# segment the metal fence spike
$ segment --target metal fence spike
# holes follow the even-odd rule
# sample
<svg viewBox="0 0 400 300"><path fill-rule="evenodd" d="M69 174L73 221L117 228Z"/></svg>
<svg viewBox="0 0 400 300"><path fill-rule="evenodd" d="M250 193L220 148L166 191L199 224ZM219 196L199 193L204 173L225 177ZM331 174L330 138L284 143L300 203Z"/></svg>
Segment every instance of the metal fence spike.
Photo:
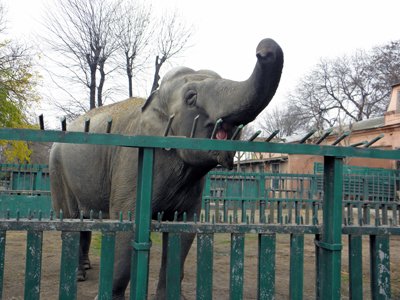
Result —
<svg viewBox="0 0 400 300"><path fill-rule="evenodd" d="M198 115L194 118L191 131L190 138L193 138L194 137L197 126L198 120L200 116L201 115Z"/></svg>
<svg viewBox="0 0 400 300"><path fill-rule="evenodd" d="M275 130L275 131L271 133L271 135L264 141L267 142L268 142L272 140L280 131L281 130Z"/></svg>
<svg viewBox="0 0 400 300"><path fill-rule="evenodd" d="M235 140L238 136L241 130L243 129L244 125L242 124L240 124L236 129L233 135L232 136L231 140Z"/></svg>
<svg viewBox="0 0 400 300"><path fill-rule="evenodd" d="M312 130L304 136L299 142L299 144L302 144L306 142L316 131L317 130Z"/></svg>
<svg viewBox="0 0 400 300"><path fill-rule="evenodd" d="M257 138L261 133L263 131L259 130L257 131L246 141L250 142Z"/></svg>
<svg viewBox="0 0 400 300"><path fill-rule="evenodd" d="M90 126L90 118L85 118L84 131L85 132L89 132Z"/></svg>
<svg viewBox="0 0 400 300"><path fill-rule="evenodd" d="M42 113L40 116L39 114L39 122L40 130L44 130L45 129L44 126L44 118Z"/></svg>
<svg viewBox="0 0 400 300"><path fill-rule="evenodd" d="M62 121L61 119L61 127L62 131L66 131L67 129L66 121L66 117L63 117Z"/></svg>
<svg viewBox="0 0 400 300"><path fill-rule="evenodd" d="M371 140L372 141L367 142L364 146L366 148L370 147L373 144L384 137L384 134L381 134L379 135Z"/></svg>
<svg viewBox="0 0 400 300"><path fill-rule="evenodd" d="M170 116L165 130L164 135L165 137L168 136L170 128L171 128L172 122L175 116L174 114Z"/></svg>
<svg viewBox="0 0 400 300"><path fill-rule="evenodd" d="M107 122L107 126L106 133L110 133L111 132L112 124L112 118L110 117Z"/></svg>
<svg viewBox="0 0 400 300"><path fill-rule="evenodd" d="M342 140L348 136L349 136L350 132L345 132L333 142L332 145L336 145L342 141Z"/></svg>
<svg viewBox="0 0 400 300"><path fill-rule="evenodd" d="M361 142L355 143L350 145L350 147L357 147L363 145L365 145L369 142L367 141L363 141Z"/></svg>
<svg viewBox="0 0 400 300"><path fill-rule="evenodd" d="M218 129L219 129L220 124L224 121L221 118L217 120L215 124L211 135L211 139L214 139Z"/></svg>
<svg viewBox="0 0 400 300"><path fill-rule="evenodd" d="M319 144L324 140L332 133L333 129L331 128L326 131L325 132L315 143L317 145Z"/></svg>

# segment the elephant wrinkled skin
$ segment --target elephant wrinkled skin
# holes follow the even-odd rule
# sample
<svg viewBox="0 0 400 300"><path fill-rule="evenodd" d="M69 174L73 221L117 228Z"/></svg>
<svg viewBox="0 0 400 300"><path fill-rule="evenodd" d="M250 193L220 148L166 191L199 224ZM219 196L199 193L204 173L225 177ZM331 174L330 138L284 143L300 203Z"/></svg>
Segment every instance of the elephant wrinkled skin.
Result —
<svg viewBox="0 0 400 300"><path fill-rule="evenodd" d="M163 135L170 116L175 115L168 135L190 137L194 117L198 117L194 138L210 138L217 119L223 120L215 135L216 139L230 139L238 125L250 123L268 104L274 95L279 83L283 66L283 53L279 45L271 39L263 39L256 48L256 67L247 81L237 82L224 79L214 72L207 70L195 71L185 67L173 69L165 75L158 90L151 94L143 106L136 98L95 109L74 121L68 128L72 131L83 131L85 118L90 118L90 132L105 133L109 117L113 120L111 133L131 135ZM54 144L50 156L51 192L55 211L62 209L65 217L78 217L81 210L87 218L91 209L103 212L103 216L112 217L118 212L135 211L135 204L138 149L94 145ZM171 220L176 210L181 218L184 211L190 220L195 212L199 215L200 207L205 174L218 164L232 169L234 152L155 149L152 209L152 218L156 218L158 212L164 212L163 220ZM113 292L113 299L124 299L125 290L130 279L130 269L132 249L130 244L134 233L119 233L117 237L114 269ZM90 243L91 232L82 232L80 252L80 279L85 280L85 268L90 267L87 255ZM165 299L167 236L164 234L162 261L157 289L156 299ZM182 266L193 240L194 235L186 234L182 239Z"/></svg>

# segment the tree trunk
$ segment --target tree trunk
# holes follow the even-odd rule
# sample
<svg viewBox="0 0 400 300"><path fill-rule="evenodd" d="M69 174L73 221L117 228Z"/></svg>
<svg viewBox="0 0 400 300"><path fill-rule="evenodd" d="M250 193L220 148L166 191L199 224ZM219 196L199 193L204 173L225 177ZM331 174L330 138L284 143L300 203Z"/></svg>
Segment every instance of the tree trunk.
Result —
<svg viewBox="0 0 400 300"><path fill-rule="evenodd" d="M130 98L133 97L133 88L132 79L133 79L132 75L128 75L128 82L129 96Z"/></svg>
<svg viewBox="0 0 400 300"><path fill-rule="evenodd" d="M98 88L97 101L98 107L99 107L103 106L102 95L104 85L105 81L105 77L106 75L104 71L104 63L103 61L99 63L100 79L99 85Z"/></svg>
<svg viewBox="0 0 400 300"><path fill-rule="evenodd" d="M91 65L90 68L90 82L89 86L90 92L90 109L94 109L96 106L96 101L95 103L96 95L96 68L93 68Z"/></svg>
<svg viewBox="0 0 400 300"><path fill-rule="evenodd" d="M126 62L126 69L128 80L128 93L130 98L133 97L133 86L132 82L133 78L132 69L132 60L127 52L125 52Z"/></svg>
<svg viewBox="0 0 400 300"><path fill-rule="evenodd" d="M159 86L160 75L159 74L162 65L165 61L165 60L164 56L161 60L159 60L159 56L156 56L155 65L155 72L154 76L153 83L150 94L154 92Z"/></svg>

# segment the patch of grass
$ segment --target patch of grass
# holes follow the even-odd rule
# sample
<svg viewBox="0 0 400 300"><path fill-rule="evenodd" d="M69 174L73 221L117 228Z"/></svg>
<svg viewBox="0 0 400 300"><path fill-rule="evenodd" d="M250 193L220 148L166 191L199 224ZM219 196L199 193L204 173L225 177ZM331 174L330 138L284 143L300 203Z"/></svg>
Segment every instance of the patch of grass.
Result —
<svg viewBox="0 0 400 300"><path fill-rule="evenodd" d="M162 233L151 232L151 238L150 236L153 245L161 245L162 243Z"/></svg>
<svg viewBox="0 0 400 300"><path fill-rule="evenodd" d="M101 240L102 240L101 236L101 232L93 232L92 235L91 245L90 248L91 254L96 256L100 256L101 252Z"/></svg>

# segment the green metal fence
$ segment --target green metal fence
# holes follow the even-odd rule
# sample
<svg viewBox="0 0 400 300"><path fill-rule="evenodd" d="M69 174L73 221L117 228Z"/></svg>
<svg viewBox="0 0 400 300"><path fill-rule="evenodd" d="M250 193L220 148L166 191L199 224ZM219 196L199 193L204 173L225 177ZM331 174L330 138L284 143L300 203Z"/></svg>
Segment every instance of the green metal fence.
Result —
<svg viewBox="0 0 400 300"><path fill-rule="evenodd" d="M29 215L35 215L41 210L43 214L48 214L51 208L50 181L48 169L47 165L31 164L0 164L0 216L4 217L8 216L16 217L17 213L22 217L26 217Z"/></svg>
<svg viewBox="0 0 400 300"><path fill-rule="evenodd" d="M48 142L79 143L110 145L139 148L139 168L137 204L134 221L129 220L65 220L43 219L40 214L36 219L9 218L0 219L0 282L4 281L4 262L7 231L22 230L28 232L25 280L25 298L39 299L43 231L62 231L62 255L59 291L59 299L76 299L76 273L78 261L79 231L101 231L103 236L99 291L99 299L109 299L111 292L112 264L114 253L115 233L135 229L135 239L132 244L133 258L130 294L131 299L147 299L150 241L150 231L165 232L169 235L167 266L167 299L180 299L180 250L179 243L182 233L197 233L197 299L211 299L213 284L212 276L214 236L221 233L231 234L230 299L243 299L243 275L244 241L248 234L258 235L258 280L254 285L257 289L259 299L274 299L276 274L276 238L280 233L290 236L290 299L302 299L304 281L303 272L305 235L315 236L316 282L316 294L318 299L341 299L341 269L342 235L348 236L349 246L349 287L351 299L363 299L362 245L361 240L363 236L369 236L370 245L371 291L373 299L392 299L389 247L391 236L400 235L399 205L395 202L363 206L361 201L343 206L343 157L367 157L400 160L400 152L396 150L386 150L350 148L301 144L295 145L255 142L225 141L171 137L125 136L120 135L8 129L0 129L0 139ZM324 156L323 189L323 201L309 201L308 219L304 209L304 202L301 197L294 201L291 219L284 202L260 200L252 218L252 210L244 206L240 211L240 219L222 209L220 217L216 215L216 211L207 210L204 216L193 216L193 221L188 222L185 216L183 222L162 222L161 218L150 226L150 217L153 156L155 148L179 148L184 149L263 152L316 155ZM215 223L217 217L222 219L224 223ZM318 206L322 206L322 213L318 214Z"/></svg>

